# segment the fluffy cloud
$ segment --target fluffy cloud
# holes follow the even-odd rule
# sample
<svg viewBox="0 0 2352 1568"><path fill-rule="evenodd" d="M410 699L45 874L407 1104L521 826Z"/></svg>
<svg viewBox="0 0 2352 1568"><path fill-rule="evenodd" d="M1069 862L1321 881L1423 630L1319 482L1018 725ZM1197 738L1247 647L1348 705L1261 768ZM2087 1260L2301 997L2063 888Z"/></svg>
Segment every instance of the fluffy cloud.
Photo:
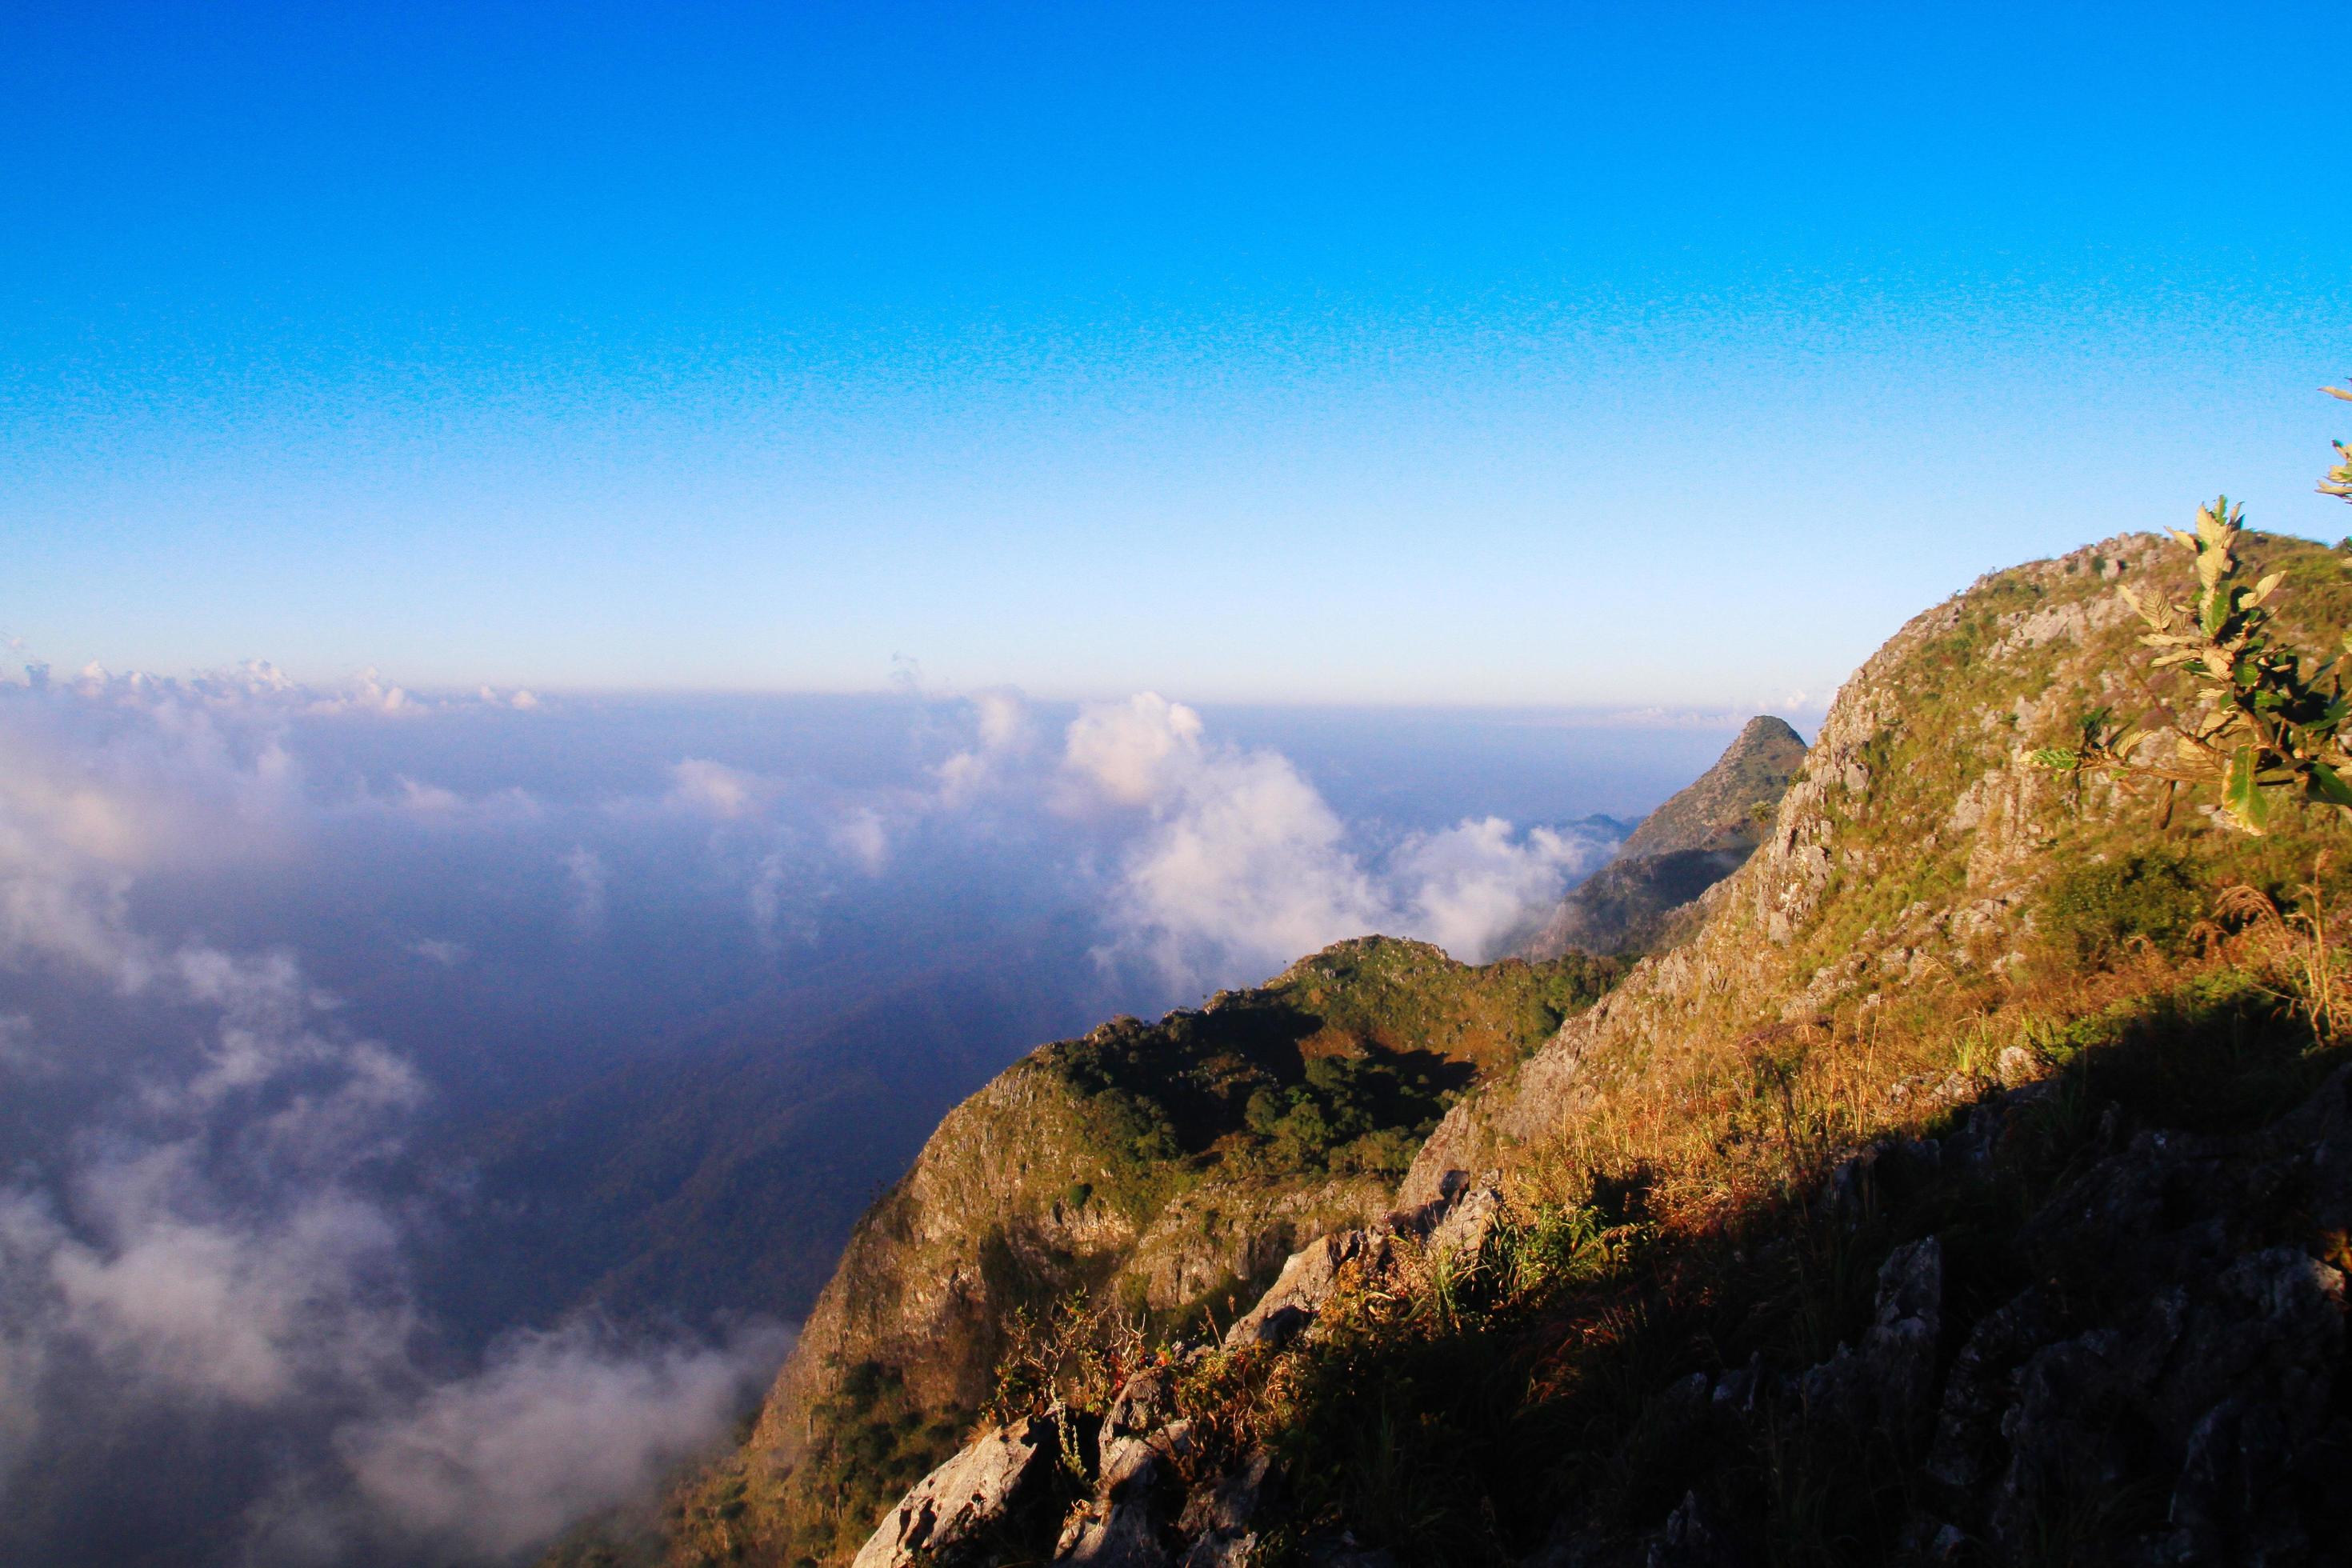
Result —
<svg viewBox="0 0 2352 1568"><path fill-rule="evenodd" d="M708 759L689 758L677 763L670 770L673 782L668 800L675 806L719 820L738 820L758 811L778 793L772 780Z"/></svg>
<svg viewBox="0 0 2352 1568"><path fill-rule="evenodd" d="M1140 810L1147 825L1123 851L1108 915L1118 933L1107 954L1141 954L1179 989L1197 990L1260 977L1335 940L1375 931L1429 939L1468 962L1488 958L1579 875L1606 857L1606 843L1539 828L1522 837L1498 817L1466 821L1441 833L1414 836L1377 859L1351 848L1349 831L1312 784L1281 754L1213 742L1198 712L1152 693L1086 709L1066 731L1064 768L1103 802Z"/></svg>
<svg viewBox="0 0 2352 1568"><path fill-rule="evenodd" d="M1118 936L1111 950L1141 953L1178 987L1201 988L1234 974L1265 972L1342 937L1379 929L1388 913L1362 869L1342 846L1344 827L1311 784L1278 754L1205 744L1201 716L1189 708L1148 692L1122 703L1088 708L1068 728L1064 756L1067 769L1113 804L1142 808L1150 825L1126 852L1109 914Z"/></svg>
<svg viewBox="0 0 2352 1568"><path fill-rule="evenodd" d="M594 934L604 923L610 872L603 857L584 845L575 845L559 857L559 863L565 873L569 918L576 931L583 937Z"/></svg>
<svg viewBox="0 0 2352 1568"><path fill-rule="evenodd" d="M650 1345L618 1343L584 1323L551 1332L519 1334L494 1347L476 1375L436 1387L405 1409L344 1428L336 1442L363 1497L375 1512L467 1556L506 1558L618 1499L646 1496L672 1467L705 1447L744 1403L748 1381L780 1362L787 1347L785 1332L772 1324L751 1328L724 1347L687 1342Z"/></svg>
<svg viewBox="0 0 2352 1568"><path fill-rule="evenodd" d="M126 681L93 693L53 693L42 689L0 688L0 961L47 961L104 974L124 990L140 990L149 982L156 957L150 945L131 939L124 913L126 893L137 874L272 855L299 835L300 772L275 733L227 721L175 688Z"/></svg>
<svg viewBox="0 0 2352 1568"><path fill-rule="evenodd" d="M1066 731L1065 754L1067 766L1112 800L1129 805L1155 805L1183 790L1213 756L1202 746L1203 723L1196 710L1148 691L1121 703L1094 705L1084 710Z"/></svg>
<svg viewBox="0 0 2352 1568"><path fill-rule="evenodd" d="M887 864L890 845L889 836L880 813L871 805L860 805L846 811L834 826L829 837L834 845L868 874L878 874Z"/></svg>
<svg viewBox="0 0 2352 1568"><path fill-rule="evenodd" d="M349 1029L294 953L151 934L133 918L142 878L221 859L247 840L285 841L309 809L279 732L287 700L264 673L218 691L95 674L71 686L0 688L0 973L26 1010L0 1014L0 1069L61 1116L0 1184L0 1522L14 1488L37 1465L50 1496L95 1451L136 1468L143 1453L236 1418L265 1423L283 1506L242 1554L262 1562L294 1545L318 1561L412 1560L425 1545L451 1562L506 1555L585 1511L631 1500L676 1459L715 1439L781 1351L772 1328L715 1347L678 1339L637 1344L574 1327L507 1342L478 1370L450 1372L411 1277L412 1216L383 1179L431 1095L405 1057ZM604 862L583 847L566 867L574 899L602 905ZM64 1549L13 1531L38 1527L22 1512L0 1524L0 1555ZM457 947L438 940L419 950L454 959Z"/></svg>
<svg viewBox="0 0 2352 1568"><path fill-rule="evenodd" d="M1615 841L1588 833L1564 833L1540 826L1517 836L1508 821L1489 816L1463 822L1443 832L1412 837L1390 858L1391 873L1402 890L1407 930L1470 962L1497 958L1514 938L1524 934L1532 916L1551 908L1570 884L1599 866L1614 850Z"/></svg>
<svg viewBox="0 0 2352 1568"><path fill-rule="evenodd" d="M514 1017L632 985L687 1009L798 980L799 945L877 996L952 941L1087 1010L1141 1010L1264 976L1330 941L1375 930L1431 938L1464 958L1487 957L1603 847L1486 817L1418 834L1349 821L1287 757L1221 741L1197 711L1151 693L1082 710L1054 745L1015 692L894 707L837 751L823 713L793 747L722 752L735 731L634 717L566 752L586 731L492 694L436 706L377 679L321 693L258 665L189 682L105 674L0 692L0 1091L44 1098L47 1142L0 1174L0 1556L10 1555L8 1477L28 1465L68 1475L90 1456L239 1442L278 1455L267 1478L227 1482L205 1522L250 1518L254 1561L497 1557L646 1487L666 1464L714 1436L779 1349L773 1333L634 1342L579 1324L499 1341L483 1359L453 1343L414 1277L421 1225L437 1215L405 1161L420 1121L452 1110L446 1058L430 1055L465 999L494 985ZM530 1052L498 1058L501 1092L529 1094ZM520 783L485 765L488 735L527 759ZM654 975L641 960L649 930L690 982ZM1052 959L1096 944L1099 968ZM461 1042L478 1061L509 1042Z"/></svg>
<svg viewBox="0 0 2352 1568"><path fill-rule="evenodd" d="M994 688L966 699L973 721L974 742L954 752L936 769L941 802L951 806L964 805L999 782L1008 768L1029 755L1034 740L1034 728L1026 702L1017 691Z"/></svg>
<svg viewBox="0 0 2352 1568"><path fill-rule="evenodd" d="M364 1387L393 1371L413 1324L406 1301L383 1283L397 1278L400 1236L389 1215L374 1205L336 1188L293 1195L268 1212L197 1217L186 1211L217 1198L184 1149L165 1148L82 1175L75 1230L58 1227L46 1249L47 1273L55 1296L50 1331L73 1336L96 1354L118 1394L218 1399L244 1406L281 1407L320 1382Z"/></svg>

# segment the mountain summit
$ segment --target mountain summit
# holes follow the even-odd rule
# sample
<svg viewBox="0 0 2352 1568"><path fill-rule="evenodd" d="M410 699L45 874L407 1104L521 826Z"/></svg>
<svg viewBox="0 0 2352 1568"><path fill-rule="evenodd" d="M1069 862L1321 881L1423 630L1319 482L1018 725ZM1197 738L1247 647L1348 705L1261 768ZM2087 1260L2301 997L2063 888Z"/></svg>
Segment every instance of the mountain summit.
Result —
<svg viewBox="0 0 2352 1568"><path fill-rule="evenodd" d="M1763 826L1806 756L1806 742L1790 724L1776 716L1759 715L1750 720L1709 770L1644 818L1620 849L1620 860L1704 849L1752 850L1761 837Z"/></svg>
<svg viewBox="0 0 2352 1568"><path fill-rule="evenodd" d="M1759 842L1764 825L1804 761L1806 743L1790 726L1778 717L1760 715L1751 720L1708 771L1642 821L1609 864L1570 892L1520 953L1530 960L1550 959L1573 949L1612 955L1657 946L1683 909L1744 863Z"/></svg>
<svg viewBox="0 0 2352 1568"><path fill-rule="evenodd" d="M2133 758L2112 710L2155 713L2142 609L2197 589L2178 547L2137 534L1992 575L1911 621L1848 681L1786 790L1787 727L1759 720L1707 789L1659 820L1633 863L1699 853L1742 857L1621 980L1610 960L1465 967L1422 945L1373 939L1328 949L1258 990L1040 1049L950 1116L910 1174L870 1211L746 1444L680 1486L664 1520L668 1563L981 1568L1630 1568L1663 1563L2327 1563L2352 1531L2347 1270L2352 1270L2352 1043L2347 1040L2344 821L2329 796L2278 795L2256 836L2206 794L2080 765L2094 742ZM2283 650L2339 647L2352 607L2345 555L2308 542L2250 534L2242 542ZM1740 823L1757 788L1780 794L1761 833Z"/></svg>

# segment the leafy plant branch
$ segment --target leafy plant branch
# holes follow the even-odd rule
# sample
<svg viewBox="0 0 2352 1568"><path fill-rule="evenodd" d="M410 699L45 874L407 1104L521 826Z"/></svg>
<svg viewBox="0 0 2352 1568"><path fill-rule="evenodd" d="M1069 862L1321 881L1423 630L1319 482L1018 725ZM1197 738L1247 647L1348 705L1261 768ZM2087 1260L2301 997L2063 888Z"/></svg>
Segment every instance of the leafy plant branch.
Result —
<svg viewBox="0 0 2352 1568"><path fill-rule="evenodd" d="M2344 690L2352 671L2352 631L2336 655L2315 663L2273 641L2272 601L2284 574L2273 573L2248 585L2241 574L2242 510L2223 497L2200 510L2195 531L2168 531L2193 557L2199 587L2193 601L2143 596L2126 586L2122 594L2148 628L2141 643L2160 650L2149 668L2177 668L2192 679L2200 700L2189 713L2171 711L2140 727L2119 724L2105 708L2084 716L2074 745L2046 747L2032 754L2035 763L2067 774L2076 786L2087 773L2109 773L2127 781L2162 781L2169 794L2179 787L2213 786L2230 820L2252 835L2264 832L2273 796L2284 791L2352 813L2352 700ZM2322 491L2352 500L2352 448L2336 444L2345 461L2320 484ZM2328 388L2331 395L2352 401L2352 391Z"/></svg>

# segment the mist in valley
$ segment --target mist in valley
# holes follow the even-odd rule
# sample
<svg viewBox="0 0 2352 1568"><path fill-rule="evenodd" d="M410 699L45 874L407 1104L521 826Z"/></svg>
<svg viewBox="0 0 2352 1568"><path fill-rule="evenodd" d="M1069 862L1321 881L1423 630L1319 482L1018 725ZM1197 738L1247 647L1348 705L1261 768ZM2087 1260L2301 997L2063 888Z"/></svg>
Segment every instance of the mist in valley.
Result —
<svg viewBox="0 0 2352 1568"><path fill-rule="evenodd" d="M32 672L0 692L0 1555L139 1562L502 1561L602 1510L646 1506L665 1473L722 1436L770 1376L856 1215L952 1104L1032 1045L1260 980L1330 941L1375 930L1423 938L1474 962L1500 954L1650 806L1706 765L1740 718L1424 710L1198 709L1150 693L1092 704L1033 703L1013 691L761 698L413 694L374 676L319 689L256 666L198 679Z"/></svg>

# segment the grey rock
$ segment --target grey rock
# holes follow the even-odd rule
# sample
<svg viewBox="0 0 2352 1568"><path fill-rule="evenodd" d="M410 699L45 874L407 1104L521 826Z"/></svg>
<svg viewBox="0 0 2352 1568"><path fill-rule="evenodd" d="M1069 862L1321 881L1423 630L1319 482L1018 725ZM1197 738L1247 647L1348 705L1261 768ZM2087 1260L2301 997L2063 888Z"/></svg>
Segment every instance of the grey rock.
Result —
<svg viewBox="0 0 2352 1568"><path fill-rule="evenodd" d="M1155 1367L1131 1376L1115 1396L1101 1426L1095 1496L1067 1521L1055 1551L1055 1563L1071 1568L1160 1568L1176 1561L1169 1542L1163 1495L1169 1489L1176 1462L1192 1454L1196 1443L1190 1421L1175 1417L1174 1384L1169 1373Z"/></svg>
<svg viewBox="0 0 2352 1568"><path fill-rule="evenodd" d="M1250 1531L1212 1531L1196 1540L1183 1561L1183 1568L1249 1568L1257 1557L1257 1536Z"/></svg>
<svg viewBox="0 0 2352 1568"><path fill-rule="evenodd" d="M1797 1381L1797 1392L1808 1419L1847 1424L1879 1423L1891 1431L1908 1427L1927 1415L1941 1325L1942 1254L1940 1241L1932 1237L1896 1248L1882 1265L1878 1279L1876 1321L1854 1347L1841 1346L1832 1358L1804 1372Z"/></svg>
<svg viewBox="0 0 2352 1568"><path fill-rule="evenodd" d="M1326 1235L1292 1255L1258 1302L1228 1328L1223 1342L1228 1347L1282 1345L1310 1325L1333 1291L1344 1268L1354 1263L1377 1271L1394 1261L1396 1240L1406 1237L1435 1249L1459 1249L1477 1247L1501 1213L1501 1195L1492 1185L1474 1186L1465 1173L1447 1173L1436 1195L1425 1203L1395 1212L1373 1226Z"/></svg>
<svg viewBox="0 0 2352 1568"><path fill-rule="evenodd" d="M1935 1439L1925 1468L1929 1479L1958 1500L1971 1496L1988 1481L2003 1412L2009 1403L2014 1372L2027 1357L2051 1342L2057 1331L2053 1314L2042 1292L2029 1289L1980 1320L1963 1345L1946 1381Z"/></svg>
<svg viewBox="0 0 2352 1568"><path fill-rule="evenodd" d="M1749 1559L1729 1534L1714 1522L1703 1501L1696 1492L1687 1492L1663 1526L1648 1542L1643 1557L1644 1568L1743 1568Z"/></svg>
<svg viewBox="0 0 2352 1568"><path fill-rule="evenodd" d="M1714 1415L1742 1421L1754 1413L1758 1393L1763 1383L1761 1352L1753 1354L1745 1366L1726 1372L1715 1380L1710 1392L1709 1404Z"/></svg>
<svg viewBox="0 0 2352 1568"><path fill-rule="evenodd" d="M2129 1426L2117 1418L2127 1411L2129 1389L2116 1373L2123 1343L2113 1331L2100 1329L2047 1347L2030 1356L2017 1373L2015 1400L2000 1418L2000 1433L2009 1450L2008 1462L1990 1495L1986 1531L2005 1557L2021 1555L2037 1537L2041 1521L2062 1515L2076 1498L2116 1495L2130 1472L2130 1455L2120 1437Z"/></svg>
<svg viewBox="0 0 2352 1568"><path fill-rule="evenodd" d="M1057 1568L1167 1568L1176 1561L1162 1538L1155 1510L1140 1497L1115 1500L1103 1513L1084 1517L1066 1537L1054 1562Z"/></svg>
<svg viewBox="0 0 2352 1568"><path fill-rule="evenodd" d="M1942 1148L1936 1140L1885 1137L1873 1142L1843 1161L1832 1171L1822 1200L1830 1214L1856 1222L1906 1194L1916 1184L1936 1175L1942 1167Z"/></svg>
<svg viewBox="0 0 2352 1568"><path fill-rule="evenodd" d="M857 1552L852 1568L905 1568L919 1560L942 1557L1014 1510L1047 1467L1056 1446L1055 1423L1037 1417L988 1433L973 1441L912 1488Z"/></svg>
<svg viewBox="0 0 2352 1568"><path fill-rule="evenodd" d="M1262 1448L1254 1449L1234 1471L1212 1483L1196 1488L1187 1500L1178 1521L1179 1532L1188 1536L1223 1533L1238 1534L1253 1525L1277 1491L1279 1477L1270 1453Z"/></svg>
<svg viewBox="0 0 2352 1568"><path fill-rule="evenodd" d="M1168 1373L1155 1367L1132 1375L1121 1386L1106 1415L1100 1439L1105 1447L1118 1436L1144 1435L1163 1426L1173 1415L1173 1384Z"/></svg>
<svg viewBox="0 0 2352 1568"><path fill-rule="evenodd" d="M1501 1191L1491 1184L1464 1190L1434 1216L1434 1224L1429 1225L1423 1237L1424 1244L1432 1253L1475 1251L1502 1215L1503 1201Z"/></svg>
<svg viewBox="0 0 2352 1568"><path fill-rule="evenodd" d="M1360 1228L1323 1237L1293 1255L1261 1299L1229 1328L1223 1339L1228 1348L1253 1345L1277 1346L1286 1342L1310 1323L1335 1289L1340 1271L1349 1263L1385 1247L1387 1238Z"/></svg>

